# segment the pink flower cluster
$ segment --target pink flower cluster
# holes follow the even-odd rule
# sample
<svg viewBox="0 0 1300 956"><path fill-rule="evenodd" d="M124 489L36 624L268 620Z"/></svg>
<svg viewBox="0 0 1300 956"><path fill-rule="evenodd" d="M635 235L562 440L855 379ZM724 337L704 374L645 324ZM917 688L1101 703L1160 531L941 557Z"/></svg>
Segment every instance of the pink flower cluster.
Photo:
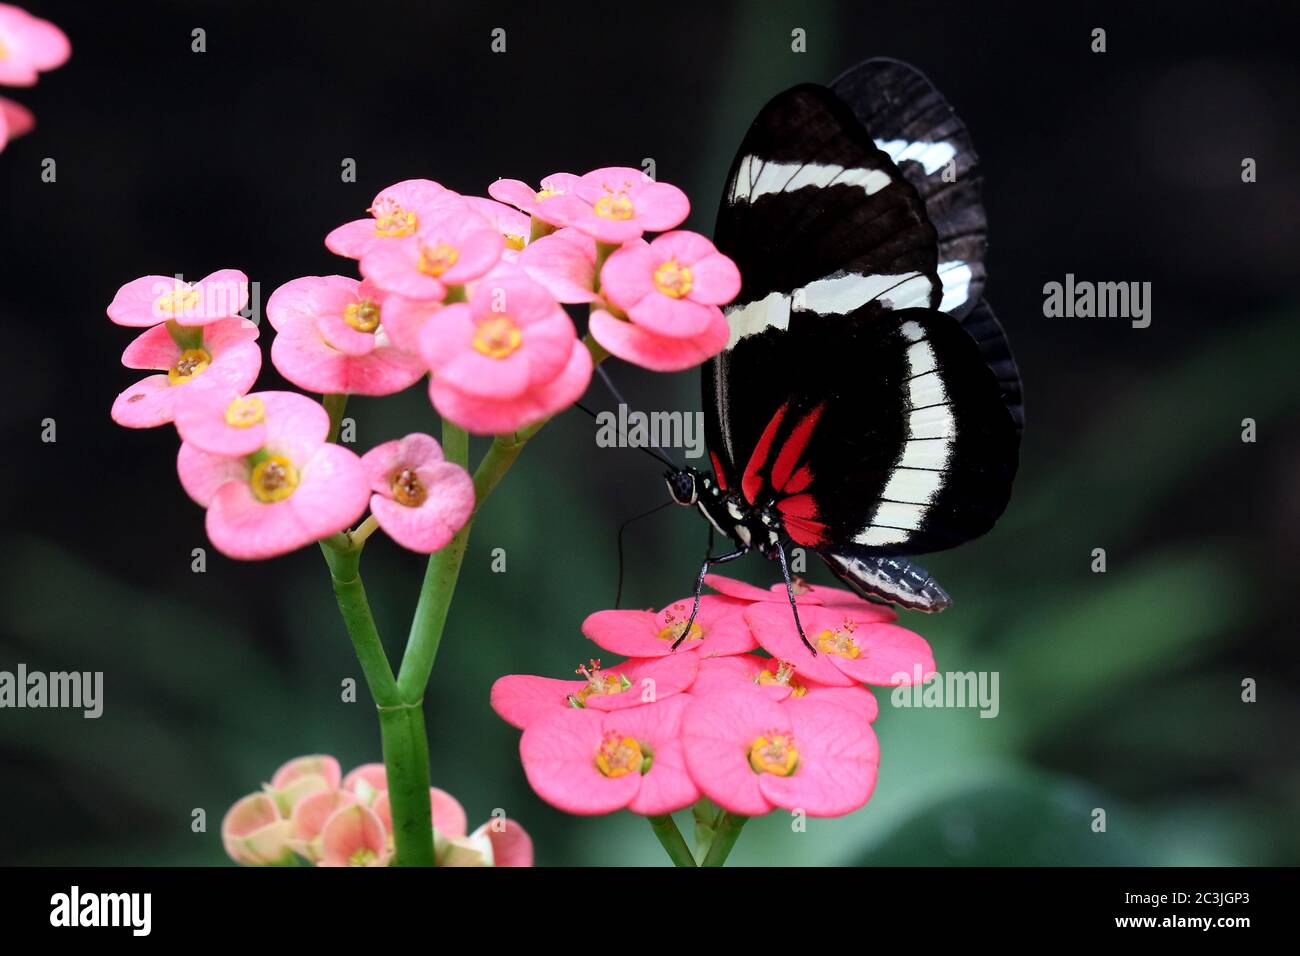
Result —
<svg viewBox="0 0 1300 956"><path fill-rule="evenodd" d="M610 352L653 369L682 369L722 350L728 329L720 307L739 291L737 268L700 235L673 230L647 243L644 230L673 229L690 209L683 192L629 169L602 169L582 176L556 175L538 193L513 181L497 181L491 190L519 208L491 199L461 196L430 180L408 180L379 191L364 218L344 224L326 236L327 248L358 261L362 279L336 275L294 278L269 295L265 312L276 333L269 355L278 373L301 389L326 395L383 396L404 390L427 374L430 400L442 417L476 434L506 434L540 422L575 402L589 384L593 363L562 303L591 303L590 334ZM145 329L122 355L126 367L155 371L117 396L111 416L124 427L147 428L174 422L184 442L177 463L184 488L207 512L208 535L222 553L243 559L269 558L347 529L369 508L378 525L402 545L426 553L441 549L468 519L474 504L472 484L461 467L445 462L438 442L421 433L381 445L362 458L328 441L330 420L319 402L286 392L250 392L261 368L258 325L243 316L251 296L248 276L228 268L190 284L177 277L146 275L121 287L106 311L119 326Z"/></svg>
<svg viewBox="0 0 1300 956"><path fill-rule="evenodd" d="M230 857L241 865L292 865L296 856L316 866L386 866L393 860L394 846L385 767L381 764L364 764L343 776L338 760L326 754L297 757L281 766L262 790L238 800L225 815L221 829L223 844ZM430 788L436 860L438 866L533 866L533 850L530 836L517 822L498 816L469 833L466 813L453 796L437 788Z"/></svg>
<svg viewBox="0 0 1300 956"><path fill-rule="evenodd" d="M575 681L514 674L497 680L490 697L497 714L522 731L520 755L530 784L545 801L570 814L602 814L625 808L644 816L676 812L705 797L732 813L753 817L780 808L825 817L847 814L865 805L875 786L880 751L871 724L878 712L876 700L864 685L901 686L934 673L934 659L925 639L895 624L895 612L839 589L801 585L797 597L803 629L819 652L812 656L799 640L783 584L767 590L712 574L705 579L718 594L702 596L698 613L687 634L692 599L682 599L658 611L608 610L590 615L582 632L604 650L628 657L620 664L604 667L596 660L579 669Z"/></svg>
<svg viewBox="0 0 1300 956"><path fill-rule="evenodd" d="M636 169L609 167L580 176L559 173L544 179L538 191L517 180L499 180L488 189L491 196L530 214L537 239L526 246L518 257L523 270L562 302L590 305L589 333L612 355L655 371L676 371L695 366L722 351L730 329L720 307L737 297L742 281L735 263L717 251L707 237L676 229L690 212L687 196L674 186L656 182ZM663 233L649 242L642 236L649 231Z"/></svg>
<svg viewBox="0 0 1300 956"><path fill-rule="evenodd" d="M462 467L446 461L436 439L419 433L379 445L362 457L329 441L330 416L320 402L299 394L281 391L250 391L262 367L257 325L239 315L249 302L249 278L237 270L220 270L192 284L175 277L147 276L129 282L118 291L107 311L111 320L122 326L146 329L125 350L122 360L126 367L156 371L119 394L111 417L125 427L144 428L174 423L182 441L176 465L183 488L205 510L207 535L222 554L239 559L263 559L286 553L351 527L369 507L378 525L402 546L427 554L442 548L468 520L475 502L472 480ZM354 301L355 280L339 279L316 292L341 303Z"/></svg>
<svg viewBox="0 0 1300 956"><path fill-rule="evenodd" d="M0 2L0 85L30 87L37 82L39 73L57 68L69 58L71 50L67 36L54 24L31 15L19 7ZM12 139L29 132L35 125L33 114L19 103L0 96L0 151Z"/></svg>

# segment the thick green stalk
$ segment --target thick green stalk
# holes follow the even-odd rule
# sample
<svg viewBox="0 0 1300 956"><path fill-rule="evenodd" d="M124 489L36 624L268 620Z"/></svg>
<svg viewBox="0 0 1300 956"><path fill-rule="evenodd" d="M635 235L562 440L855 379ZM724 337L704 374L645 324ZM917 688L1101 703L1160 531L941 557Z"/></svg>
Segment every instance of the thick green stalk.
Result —
<svg viewBox="0 0 1300 956"><path fill-rule="evenodd" d="M423 713L423 699L408 703L403 702L391 707L380 707L379 712L384 760L387 776L391 816L396 849L396 866L435 866L430 790L429 749Z"/></svg>
<svg viewBox="0 0 1300 956"><path fill-rule="evenodd" d="M378 711L396 848L396 864L404 866L431 866L435 863L430 802L427 741L420 701L410 704L403 701L372 616L359 571L362 543L354 543L348 535L338 535L321 542L321 549L329 566L337 603Z"/></svg>
<svg viewBox="0 0 1300 956"><path fill-rule="evenodd" d="M735 844L748 817L723 812L718 819L714 836L702 865L708 867L719 867L723 865Z"/></svg>
<svg viewBox="0 0 1300 956"><path fill-rule="evenodd" d="M657 816L648 816L647 819L657 837L675 866L680 867L693 867L697 865L691 851L671 815L666 814Z"/></svg>

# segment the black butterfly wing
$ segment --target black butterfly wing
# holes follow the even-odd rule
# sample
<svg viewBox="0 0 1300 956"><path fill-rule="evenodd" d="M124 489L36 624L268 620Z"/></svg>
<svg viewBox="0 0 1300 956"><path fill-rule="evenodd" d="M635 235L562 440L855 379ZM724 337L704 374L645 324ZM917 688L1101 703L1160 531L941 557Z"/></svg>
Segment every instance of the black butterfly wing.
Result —
<svg viewBox="0 0 1300 956"><path fill-rule="evenodd" d="M935 308L941 301L936 235L917 192L844 103L824 88L803 85L778 96L760 113L737 153L719 214L716 242L740 267L744 281L741 294L727 312L733 330L727 349L706 367L703 378L708 438L719 479L728 487L740 486L751 504L775 504L795 542L829 553L835 547L875 554L912 554L948 548L987 531L1005 507L1016 466L1019 429L974 336Z"/></svg>
<svg viewBox="0 0 1300 956"><path fill-rule="evenodd" d="M944 550L989 531L1006 506L1017 465L1019 433L996 380L984 362L977 344L949 315L926 309L909 309L875 315L822 316L822 322L786 339L785 352L800 374L776 384L782 398L741 473L741 488L751 504L774 504L792 540L816 551L855 546L877 554L904 555Z"/></svg>
<svg viewBox="0 0 1300 956"><path fill-rule="evenodd" d="M887 152L924 201L927 216L936 229L938 241L938 271L945 285L940 309L965 320L980 300L984 286L987 224L981 197L979 161L969 133L946 99L918 69L893 59L871 58L841 74L830 87L852 110L880 148Z"/></svg>
<svg viewBox="0 0 1300 956"><path fill-rule="evenodd" d="M797 337L826 310L859 312L862 318L895 308L938 305L941 297L934 229L927 221L921 198L840 99L823 87L803 84L777 96L763 108L742 141L724 189L715 235L717 246L736 261L744 281L740 295L727 311L733 334L726 350L704 367L703 384L707 439L721 480L733 486L783 395L778 383L791 377L783 331Z"/></svg>

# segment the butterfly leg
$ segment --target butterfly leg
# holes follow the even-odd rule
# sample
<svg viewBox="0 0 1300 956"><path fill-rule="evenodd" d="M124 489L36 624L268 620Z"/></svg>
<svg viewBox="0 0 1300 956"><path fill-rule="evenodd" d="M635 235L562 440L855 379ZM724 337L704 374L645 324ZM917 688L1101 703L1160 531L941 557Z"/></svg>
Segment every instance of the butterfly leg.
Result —
<svg viewBox="0 0 1300 956"><path fill-rule="evenodd" d="M778 543L775 548L783 576L789 601L794 617L795 624L801 640L813 656L818 652L805 635L800 619L787 560L783 546Z"/></svg>
<svg viewBox="0 0 1300 956"><path fill-rule="evenodd" d="M707 553L698 573L694 596L694 600L691 614L681 635L672 645L672 650L676 650L689 634L698 611L705 576L712 565L724 563L740 558L749 553L750 547L746 546L729 553L715 557ZM712 543L712 533L710 529L710 547Z"/></svg>

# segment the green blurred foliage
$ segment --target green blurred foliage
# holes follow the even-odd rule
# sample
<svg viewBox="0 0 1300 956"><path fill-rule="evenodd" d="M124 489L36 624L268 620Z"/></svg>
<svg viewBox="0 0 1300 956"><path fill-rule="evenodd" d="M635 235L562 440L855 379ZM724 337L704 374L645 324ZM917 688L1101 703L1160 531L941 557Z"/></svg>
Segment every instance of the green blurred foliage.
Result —
<svg viewBox="0 0 1300 956"><path fill-rule="evenodd" d="M1295 429L1300 409L1292 365L1300 346L1296 313L1226 320L1223 333L1144 373L1139 390L1087 399L1078 433L1036 428L1035 388L1048 374L1027 366L1029 423L1021 473L1010 511L989 537L926 562L957 600L943 617L904 619L932 642L941 671L995 670L1000 674L1001 714L982 720L975 710L895 709L880 692L881 781L869 806L843 820L811 820L800 834L783 813L749 823L731 859L736 864L1279 864L1300 860L1296 703L1278 688L1296 667L1277 653L1295 630L1273 594L1294 582L1268 564L1268 544L1240 531L1226 501L1277 494L1268 476L1241 459L1262 450L1238 442L1239 420L1249 413L1274 437ZM121 540L106 542L95 565L40 539L12 541L0 557L0 596L8 622L0 659L40 669L105 670L106 716L95 721L67 712L8 712L0 723L8 817L0 832L0 862L56 864L218 864L225 861L217 832L224 809L297 753L333 752L348 766L379 758L378 729L330 593L324 564L313 551L223 574L225 582L275 577L275 608L244 604L239 588L129 586L121 572L155 560L133 547L126 515ZM485 508L475 531L426 702L435 783L458 796L475 822L501 807L534 834L539 864L667 865L645 822L629 814L570 819L531 794L517 760L517 733L490 712L488 689L505 672L563 676L595 650L578 632L585 615L611 604L614 588L614 528L664 495L655 467L635 452L595 448L588 420L574 412L547 426ZM727 56L768 69L761 84L740 71L716 96L718 121L705 131L698 167L682 182L694 196L716 196L732 150L750 116L775 88L832 72L842 60L831 44L817 44L806 57L770 56L766 47L789 35L764 14L740 18ZM701 522L672 510L629 534L627 606L661 605L686 593L704 540ZM362 572L391 656L399 655L421 576L422 562L377 536L367 548ZM437 431L420 388L394 399L353 401L365 447L412 430ZM620 369L620 381L638 408L698 408L694 375L652 377ZM825 7L813 4L800 19L811 34L835 36ZM733 573L768 584L774 571L754 558ZM1240 680L1260 681L1259 703L1241 703ZM1093 547L1107 548L1107 574L1089 572ZM360 684L360 703L340 701L341 680ZM169 494L180 495L169 475L141 476ZM192 809L207 810L207 833L191 833ZM494 548L506 550L507 573L489 570ZM1107 832L1091 831L1093 808L1106 809ZM1168 514L1199 518L1171 530ZM1022 319L1008 323L1017 331L1042 328Z"/></svg>

